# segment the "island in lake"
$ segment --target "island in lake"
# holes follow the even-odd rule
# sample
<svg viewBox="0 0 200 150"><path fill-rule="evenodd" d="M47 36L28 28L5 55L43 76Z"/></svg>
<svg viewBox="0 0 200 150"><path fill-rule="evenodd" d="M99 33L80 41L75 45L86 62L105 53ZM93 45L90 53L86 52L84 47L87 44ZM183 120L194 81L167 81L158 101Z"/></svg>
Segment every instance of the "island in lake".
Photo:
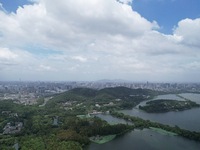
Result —
<svg viewBox="0 0 200 150"><path fill-rule="evenodd" d="M189 100L185 101L172 100L160 99L161 100L156 100L147 102L145 106L139 106L139 109L143 110L149 113L162 113L172 111L182 111L188 109L194 108L196 107L200 107L200 104L198 104L194 102Z"/></svg>

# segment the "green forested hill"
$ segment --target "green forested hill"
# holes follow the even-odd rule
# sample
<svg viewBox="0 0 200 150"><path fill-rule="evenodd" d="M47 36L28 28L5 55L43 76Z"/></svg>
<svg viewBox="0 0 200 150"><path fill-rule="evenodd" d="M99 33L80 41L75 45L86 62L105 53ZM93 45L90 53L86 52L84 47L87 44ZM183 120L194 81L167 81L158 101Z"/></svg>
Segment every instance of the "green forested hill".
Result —
<svg viewBox="0 0 200 150"><path fill-rule="evenodd" d="M73 89L70 91L69 92L74 94L77 95L83 96L86 97L93 97L97 95L98 91L94 89L86 88L76 88L74 89Z"/></svg>
<svg viewBox="0 0 200 150"><path fill-rule="evenodd" d="M131 108L136 105L140 102L147 99L151 98L157 94L157 92L151 90L143 89L132 89L124 87L115 87L113 88L106 88L99 90L92 89L86 88L76 88L66 92L60 94L56 96L50 101L47 104L47 106L52 107L54 107L61 103L72 102L85 103L89 104L88 103L92 104L97 103L104 104L112 102L117 105L114 106L121 108Z"/></svg>

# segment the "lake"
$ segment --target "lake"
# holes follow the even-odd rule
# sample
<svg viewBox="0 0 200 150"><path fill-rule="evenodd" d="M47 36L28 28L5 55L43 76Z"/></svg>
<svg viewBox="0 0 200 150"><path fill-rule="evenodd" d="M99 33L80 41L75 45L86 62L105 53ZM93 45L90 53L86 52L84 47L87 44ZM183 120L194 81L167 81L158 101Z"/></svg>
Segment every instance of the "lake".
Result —
<svg viewBox="0 0 200 150"><path fill-rule="evenodd" d="M89 145L88 149L91 150L199 150L200 146L200 143L193 141L188 140L181 137L175 136L163 135L149 129L146 129L142 130L135 130L128 133L115 139L114 140L104 144L97 144L93 143Z"/></svg>
<svg viewBox="0 0 200 150"><path fill-rule="evenodd" d="M124 124L133 125L133 123L129 121L126 121L126 120L114 117L110 116L112 115L100 114L96 114L98 115L94 115L106 121L110 124L112 125L115 124L120 124L118 123Z"/></svg>
<svg viewBox="0 0 200 150"><path fill-rule="evenodd" d="M179 97L175 94L168 94L166 95L159 95L155 97L155 98L150 100L144 101L137 105L136 108L139 108L139 105L143 106L147 104L145 103L151 101L161 99L174 100L183 101L185 100ZM178 95L183 96L184 96L186 95L180 94Z"/></svg>
<svg viewBox="0 0 200 150"><path fill-rule="evenodd" d="M197 131L200 132L200 119L198 115L199 113L200 115L200 108L195 108L188 110L176 112L158 113L147 113L139 109L138 108L139 105L145 105L146 102L143 102L131 110L122 110L121 112L127 115L136 116L142 118L146 120L149 120L173 126L177 125L178 126L181 128L186 129L193 131ZM184 94L178 94L186 98L196 102L200 104L200 94L182 93ZM154 99L152 100L161 99L168 99L183 100L185 99L181 99L174 94L169 94L167 95L161 95L157 97Z"/></svg>
<svg viewBox="0 0 200 150"><path fill-rule="evenodd" d="M132 149L141 150L167 150L171 149L180 150L200 150L200 142L193 141L177 136L164 135L152 130L148 129L143 130L135 130L117 138L110 142L101 145L93 143L89 145L88 150L108 150L112 149L117 150L134 150ZM136 116L153 121L159 122L164 124L173 125L171 126L177 125L182 128L195 131L200 131L200 119L198 115L200 114L200 108L190 109L192 110L187 110L179 112L157 113L147 113L138 109L137 106L131 110L126 110L120 111L125 114L133 116ZM122 119L115 118L109 115L99 115L99 117L105 120L109 123L127 123ZM182 93L184 94L178 94L185 98L189 99L198 103L200 103L200 94ZM154 99L166 99L185 100L179 97L174 94L169 94L167 95L160 95ZM139 103L144 105L146 102Z"/></svg>

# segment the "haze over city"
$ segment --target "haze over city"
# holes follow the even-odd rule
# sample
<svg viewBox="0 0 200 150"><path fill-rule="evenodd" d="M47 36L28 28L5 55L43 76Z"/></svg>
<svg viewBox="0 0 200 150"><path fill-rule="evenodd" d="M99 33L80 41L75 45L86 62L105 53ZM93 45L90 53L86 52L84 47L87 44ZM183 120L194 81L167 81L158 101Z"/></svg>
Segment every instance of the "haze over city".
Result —
<svg viewBox="0 0 200 150"><path fill-rule="evenodd" d="M104 79L124 79L129 81L184 82L200 82L200 15L200 0L127 0L61 0L57 1L49 0L0 0L0 81L18 80L29 81L48 81L52 80L56 81L85 80L90 81Z"/></svg>

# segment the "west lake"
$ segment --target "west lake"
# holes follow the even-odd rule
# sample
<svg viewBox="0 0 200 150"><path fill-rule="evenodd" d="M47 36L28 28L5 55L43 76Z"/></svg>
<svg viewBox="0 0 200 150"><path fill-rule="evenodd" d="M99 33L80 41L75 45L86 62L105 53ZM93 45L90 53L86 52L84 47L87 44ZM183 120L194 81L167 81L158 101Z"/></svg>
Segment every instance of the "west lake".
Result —
<svg viewBox="0 0 200 150"><path fill-rule="evenodd" d="M104 144L96 144L94 143L90 144L89 149L90 150L199 150L200 147L200 143L196 143L198 142L188 140L181 137L175 136L169 136L158 133L149 129L146 129L142 130L135 130L128 133L115 139L114 140Z"/></svg>
<svg viewBox="0 0 200 150"><path fill-rule="evenodd" d="M195 108L187 110L176 112L158 113L147 113L139 109L138 108L139 105L146 105L144 104L148 101L140 103L138 106L137 106L131 110L125 110L121 111L122 113L133 116L137 116L146 120L149 120L173 126L177 125L178 126L181 128L186 129L193 131L197 131L200 132L200 120L199 116L200 112L200 108ZM200 94L197 94L186 93L182 94L179 94L179 95L192 101L194 101L200 104ZM167 95L161 95L155 98L154 100L161 99L167 99L180 100L184 100L174 94L169 94Z"/></svg>
<svg viewBox="0 0 200 150"><path fill-rule="evenodd" d="M87 148L90 150L108 150L112 149L117 150L134 150L132 149L141 150L167 150L171 149L182 150L200 150L200 142L196 142L178 136L164 135L152 130L148 129L143 130L136 130L132 131L109 142L101 145L93 143ZM200 120L199 116L200 112L200 108L197 108L178 112L158 113L147 113L141 110L140 111L137 106L131 110L126 110L120 111L125 114L133 116L137 116L144 119L162 123L167 124L172 126L177 125L181 128L200 132ZM128 123L121 119L115 118L109 115L99 115L98 117L102 118L110 123ZM185 98L189 99L198 103L200 103L200 94L183 93L179 95ZM185 100L174 94L169 94L167 95L161 95L152 100L160 99L164 99ZM143 102L138 105L145 105L146 102Z"/></svg>

